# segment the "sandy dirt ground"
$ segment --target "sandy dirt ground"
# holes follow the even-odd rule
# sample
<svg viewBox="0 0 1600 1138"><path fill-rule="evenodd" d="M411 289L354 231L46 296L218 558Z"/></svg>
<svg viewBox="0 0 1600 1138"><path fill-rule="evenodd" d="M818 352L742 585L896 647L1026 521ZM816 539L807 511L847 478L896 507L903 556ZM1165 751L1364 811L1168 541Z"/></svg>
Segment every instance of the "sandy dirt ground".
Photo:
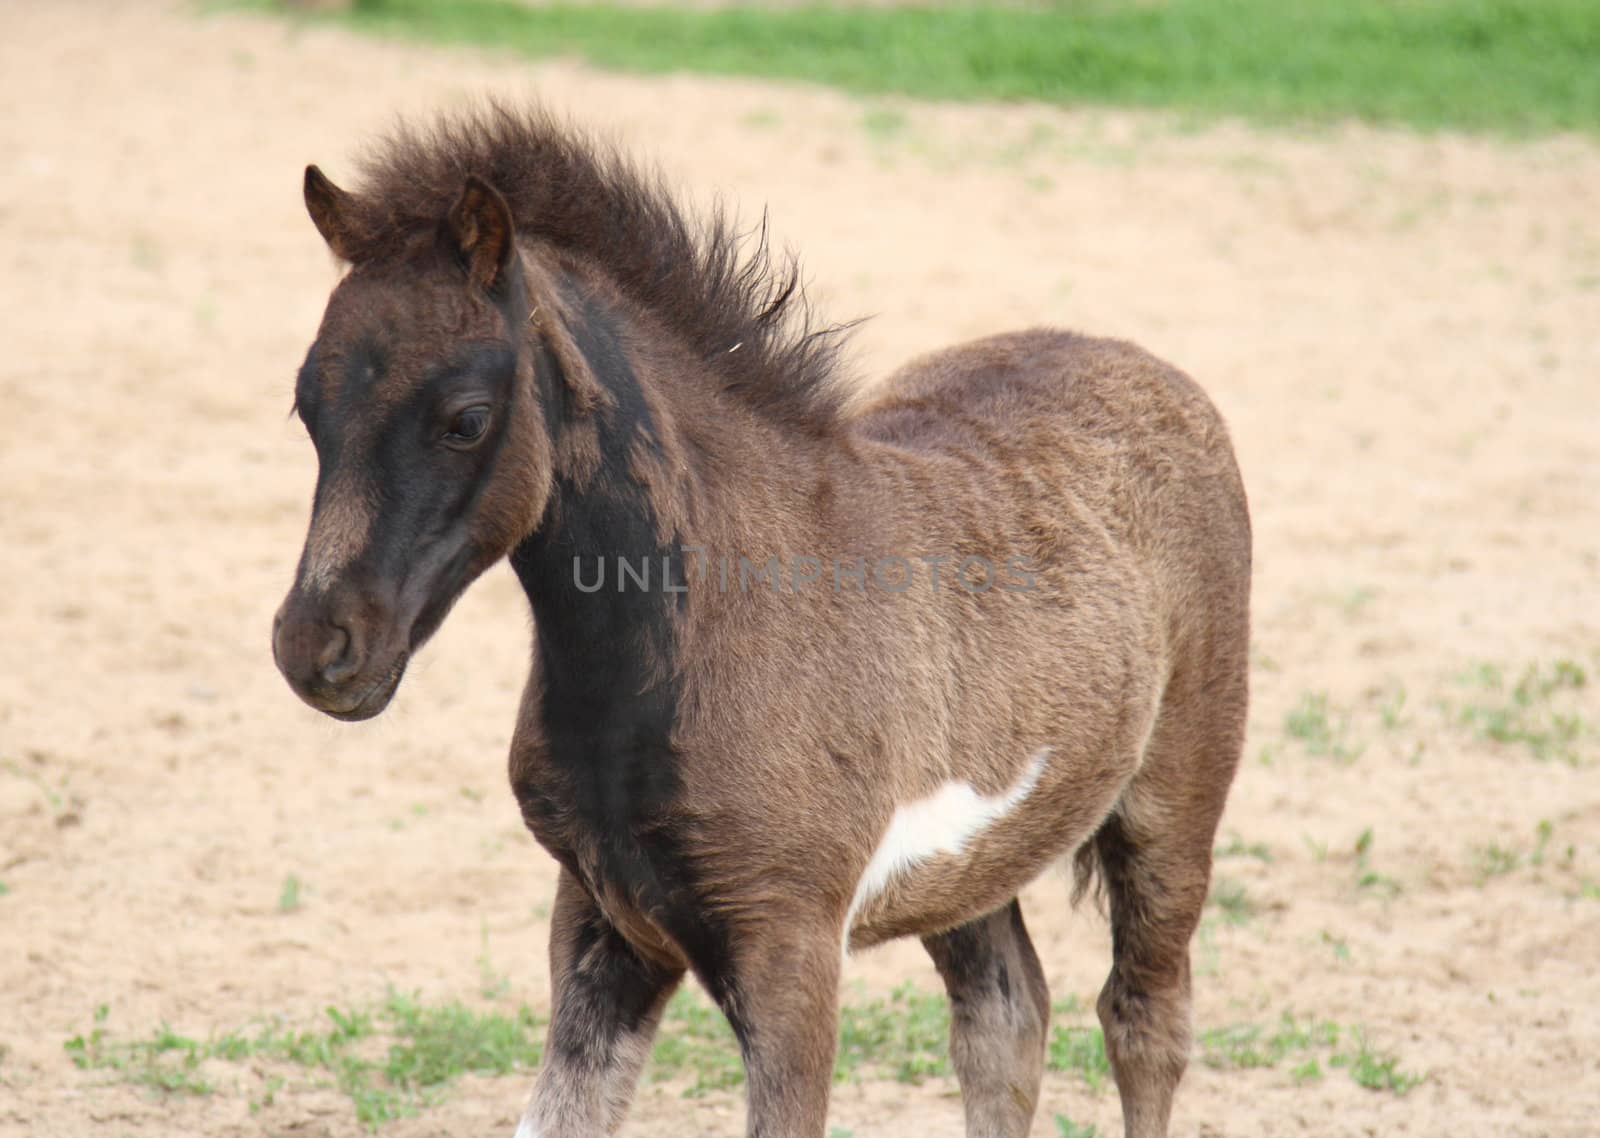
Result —
<svg viewBox="0 0 1600 1138"><path fill-rule="evenodd" d="M803 251L817 301L835 318L868 314L853 355L864 382L916 351L989 332L1043 322L1133 338L1200 377L1231 422L1253 503L1258 553L1251 735L1221 840L1266 854L1224 857L1218 870L1244 904L1212 912L1195 947L1197 1028L1275 1022L1286 1011L1355 1026L1425 1081L1405 1095L1365 1089L1338 1069L1302 1084L1288 1070L1190 1067L1173 1127L1183 1135L1591 1135L1600 1133L1600 212L1600 148L1579 139L1503 142L1346 129L1285 134L1126 113L866 103L809 88L685 78L638 79L478 53L395 46L245 15L200 17L157 3L7 3L0 14L0 718L0 1135L355 1135L363 1132L339 1094L291 1084L253 1115L242 1069L222 1067L214 1095L166 1098L71 1064L61 1045L107 1004L110 1029L144 1035L161 1020L200 1036L277 1014L299 1023L394 987L438 1000L476 998L486 959L511 979L510 999L548 1007L544 950L554 867L521 829L503 763L530 640L524 601L503 567L473 587L382 719L356 728L324 720L295 701L270 661L268 625L299 555L314 455L288 412L293 377L336 272L301 208L299 180L307 160L346 178L359 145L400 115L456 106L486 92L543 98L653 158L697 200L719 193L752 215L768 203L778 235ZM1104 921L1052 872L1024 900L1055 993L1092 1001L1109 959ZM962 1125L952 1083L841 1085L832 1121L855 1134L955 1138ZM435 1107L382 1131L399 1137L510 1133L528 1079L464 1080ZM693 1099L663 1084L643 1089L627 1134L733 1134L743 1128L736 1094ZM853 960L846 986L863 995L938 983L917 945L903 943ZM1051 1074L1035 1134L1054 1134L1053 1112L1120 1134L1116 1094ZM1551 677L1562 660L1588 670L1587 687L1512 687L1530 665ZM288 875L304 883L297 910L277 904Z"/></svg>

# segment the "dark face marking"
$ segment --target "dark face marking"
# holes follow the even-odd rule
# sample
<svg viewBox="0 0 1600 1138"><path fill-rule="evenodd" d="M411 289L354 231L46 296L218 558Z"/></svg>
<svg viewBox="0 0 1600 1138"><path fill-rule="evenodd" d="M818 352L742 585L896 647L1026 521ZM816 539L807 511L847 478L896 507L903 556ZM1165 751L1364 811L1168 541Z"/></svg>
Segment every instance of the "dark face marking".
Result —
<svg viewBox="0 0 1600 1138"><path fill-rule="evenodd" d="M312 521L295 586L280 612L274 636L275 654L292 687L314 706L340 718L368 718L385 708L411 655L435 630L468 583L511 544L486 550L477 520L497 474L524 393L517 392L516 326L506 326L509 303L498 315L479 306L475 320L464 293L418 283L410 293L385 278L340 287L296 381L296 406L318 453L318 473Z"/></svg>
<svg viewBox="0 0 1600 1138"><path fill-rule="evenodd" d="M727 993L731 976L727 930L701 904L682 826L671 817L682 788L673 739L682 690L672 667L675 645L672 611L679 595L656 590L580 592L572 579L573 556L672 559L681 580L680 554L658 538L657 515L643 487L628 478L629 455L638 439L652 446L657 436L647 404L616 331L614 318L598 299L578 294L573 334L580 350L616 403L598 414L599 473L581 488L558 475L547 521L512 552L511 562L535 610L543 736L560 785L546 786L529 781L514 787L531 830L595 893L624 896L674 941L715 997ZM592 866L576 852L593 842Z"/></svg>
<svg viewBox="0 0 1600 1138"><path fill-rule="evenodd" d="M390 368L389 354L375 335L369 335L360 339L343 358L335 388L338 412L341 419L358 413L372 403L375 390L388 375Z"/></svg>
<svg viewBox="0 0 1600 1138"><path fill-rule="evenodd" d="M383 331L374 330L363 335L351 344L326 343L322 337L313 343L297 376L294 407L316 443L318 439L317 425L332 426L331 430L323 432L328 442L336 444L353 416L358 421L373 402L374 391L389 372L389 355L382 343Z"/></svg>
<svg viewBox="0 0 1600 1138"><path fill-rule="evenodd" d="M314 433L314 421L320 398L318 383L319 363L315 340L308 350L306 357L297 373L292 413L299 418L309 433Z"/></svg>
<svg viewBox="0 0 1600 1138"><path fill-rule="evenodd" d="M464 345L451 360L438 366L380 430L374 465L383 503L370 549L374 567L381 578L402 581L402 591L427 593L410 632L408 647L413 650L433 633L467 582L465 575L475 555L469 541L469 526L504 442L515 372L515 356L502 342ZM464 450L452 433L466 411L488 408L488 422ZM433 581L420 579L428 567L434 567Z"/></svg>

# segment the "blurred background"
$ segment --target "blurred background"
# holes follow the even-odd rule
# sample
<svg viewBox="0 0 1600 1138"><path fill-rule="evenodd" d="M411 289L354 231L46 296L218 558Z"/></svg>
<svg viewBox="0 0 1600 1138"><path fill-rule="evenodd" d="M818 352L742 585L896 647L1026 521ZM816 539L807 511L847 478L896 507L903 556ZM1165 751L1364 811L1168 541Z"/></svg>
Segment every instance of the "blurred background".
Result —
<svg viewBox="0 0 1600 1138"><path fill-rule="evenodd" d="M864 385L913 354L965 338L1041 323L1133 339L1196 376L1229 419L1252 500L1257 547L1251 736L1220 839L1213 897L1194 947L1197 1038L1173 1133L1216 1135L1590 1135L1600 1107L1600 415L1600 5L1559 0L1140 0L1022 5L550 5L499 0L307 0L295 4L13 0L0 10L0 305L7 333L0 369L0 1107L0 1135L509 1134L536 1066L548 1004L545 946L555 867L522 829L503 767L530 644L526 604L504 568L474 586L379 721L339 726L302 707L272 668L268 627L299 555L314 475L313 452L289 414L293 379L338 272L302 211L299 180L308 161L351 183L362 148L389 127L494 97L544 102L654 165L698 209L720 199L802 254L810 296L829 319L862 318L848 366ZM867 953L849 964L833 1137L961 1135L938 979L915 943ZM1052 871L1024 899L1058 1006L1037 1135L1111 1135L1122 1125L1092 1005L1109 960L1105 921ZM626 1134L742 1134L738 1056L717 1014L691 992L674 1002Z"/></svg>

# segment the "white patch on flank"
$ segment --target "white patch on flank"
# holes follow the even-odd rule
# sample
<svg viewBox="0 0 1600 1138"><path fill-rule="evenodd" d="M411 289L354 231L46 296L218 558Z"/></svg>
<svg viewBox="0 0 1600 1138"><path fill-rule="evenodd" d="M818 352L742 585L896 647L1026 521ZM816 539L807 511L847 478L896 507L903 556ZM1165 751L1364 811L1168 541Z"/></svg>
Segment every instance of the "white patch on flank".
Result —
<svg viewBox="0 0 1600 1138"><path fill-rule="evenodd" d="M845 945L861 910L870 900L882 893L895 876L935 856L960 854L977 835L1019 807L1033 791L1053 749L1046 747L1035 754L1016 783L1003 794L983 797L966 781L950 781L928 796L898 807L861 877L850 906L845 926Z"/></svg>
<svg viewBox="0 0 1600 1138"><path fill-rule="evenodd" d="M524 1114L514 1134L514 1138L539 1138L539 1132L531 1117L531 1106L529 1112Z"/></svg>

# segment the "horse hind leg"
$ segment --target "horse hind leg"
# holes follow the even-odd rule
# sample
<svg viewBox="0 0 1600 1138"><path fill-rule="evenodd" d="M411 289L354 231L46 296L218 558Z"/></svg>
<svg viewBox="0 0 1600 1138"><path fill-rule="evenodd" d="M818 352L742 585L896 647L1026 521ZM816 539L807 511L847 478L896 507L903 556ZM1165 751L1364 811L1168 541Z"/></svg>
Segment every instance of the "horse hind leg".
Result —
<svg viewBox="0 0 1600 1138"><path fill-rule="evenodd" d="M1014 898L1008 906L947 932L922 940L944 981L952 1004L950 1051L959 1080L969 1138L1024 1138L1028 1133L1037 1103L1049 1025L1049 994L1043 972L1024 925L1019 901Z"/></svg>
<svg viewBox="0 0 1600 1138"><path fill-rule="evenodd" d="M1243 688L1236 699L1219 700L1210 692L1204 713L1190 715L1179 701L1167 699L1140 770L1092 841L1091 851L1105 887L1112 926L1113 964L1097 1004L1109 1060L1118 1086L1127 1138L1163 1138L1167 1134L1174 1093L1187 1065L1190 1049L1191 979L1189 945L1207 897L1215 833L1243 740Z"/></svg>

